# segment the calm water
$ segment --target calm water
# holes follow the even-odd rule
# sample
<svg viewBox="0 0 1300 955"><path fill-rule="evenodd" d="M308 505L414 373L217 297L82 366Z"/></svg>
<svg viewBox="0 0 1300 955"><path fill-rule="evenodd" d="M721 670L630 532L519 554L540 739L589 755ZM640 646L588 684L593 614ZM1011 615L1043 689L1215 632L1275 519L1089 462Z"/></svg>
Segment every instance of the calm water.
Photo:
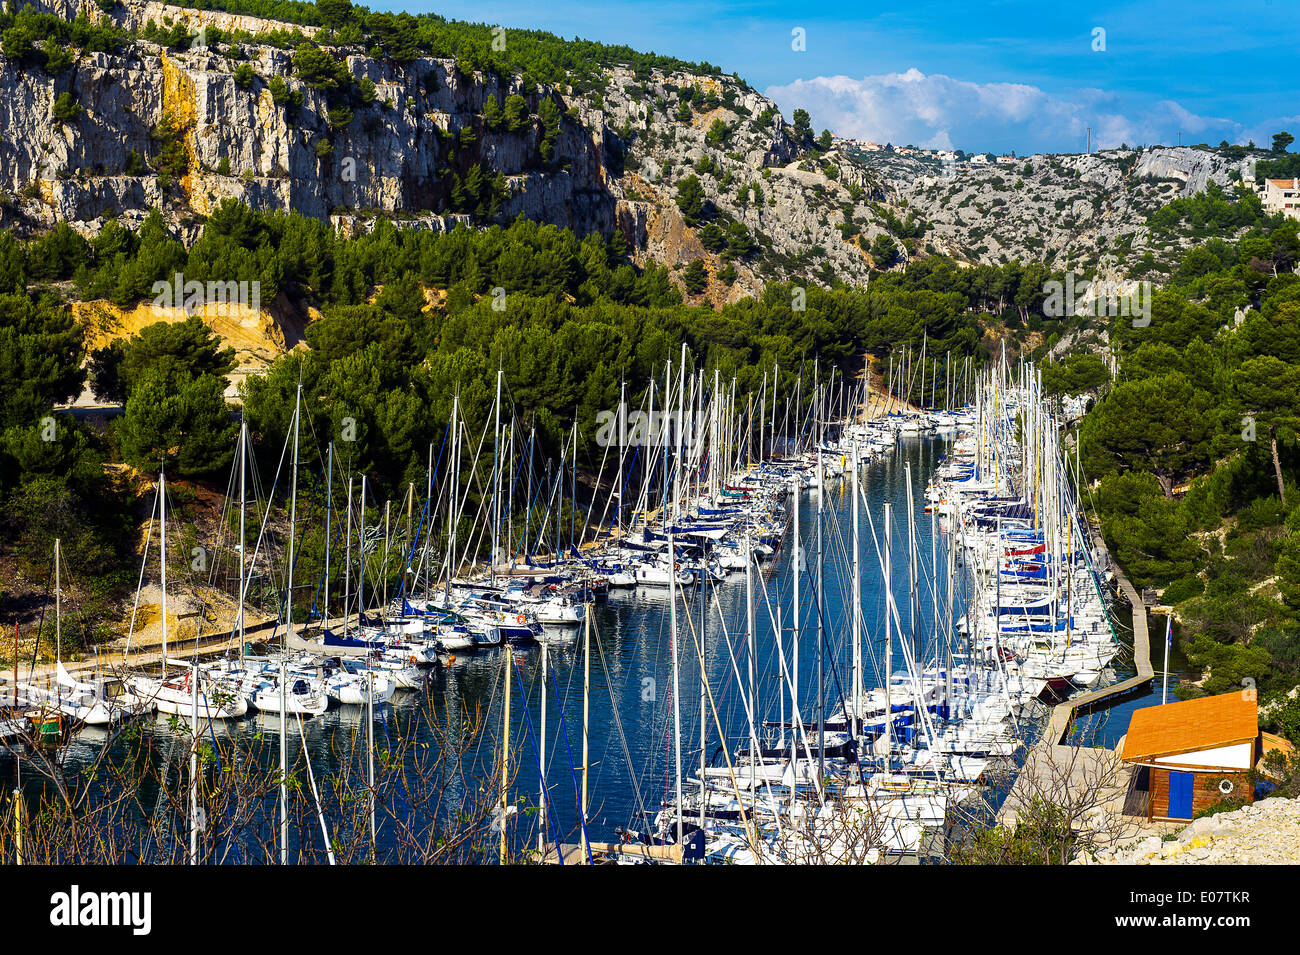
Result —
<svg viewBox="0 0 1300 955"><path fill-rule="evenodd" d="M668 590L619 591L595 611L590 670L590 720L589 837L614 840L617 827L643 828L675 790L672 655ZM860 514L865 685L878 686L884 662L884 577L876 546L884 547L884 504L893 503L892 586L904 633L894 632L894 667L901 667L905 640L926 660L953 618L964 610L964 587L959 578L949 616L945 530L922 511L924 488L950 443L943 438L911 438L861 472L868 509ZM580 630L569 639L547 643L547 683L542 684L542 648L515 650L510 734L517 771L510 801L522 807L537 805L543 772L551 808L546 824L549 838L578 842L576 777L580 774L583 670ZM702 588L691 588L679 604L681 749L684 779L700 765L701 713L705 718L705 756L712 761L721 745L732 751L749 740L745 705L752 661L745 634L744 573L733 573L725 583L708 588L708 607L704 608ZM780 679L779 646L797 673L801 714L807 722L818 719L817 542L819 495L805 492L798 499L805 565L800 581L800 636L797 656L793 653L793 520L777 553L754 574L756 634L752 659L758 721L789 719L792 705ZM428 715L443 725L469 714L480 714L487 730L465 757L463 773L447 783L448 809L465 796L465 787L497 787L490 771L501 740L507 651L465 653L436 670L427 694L401 693L383 708L386 719L375 728L379 745L411 716ZM821 503L823 671L827 712L834 712L851 692L851 517L848 481L834 483ZM321 784L350 764L353 772L364 772L361 709L348 706L306 723L305 734L313 768ZM233 740L251 742L260 732L265 760L278 759L278 717L251 717L226 729ZM1103 740L1111 744L1125 731L1132 708L1160 701L1158 680L1151 695L1092 718ZM917 579L914 597L909 578L907 473L911 470ZM536 843L541 816L522 812L511 825L515 841ZM145 724L163 754L184 751L165 723ZM696 640L702 637L705 670L716 710L700 706L700 666ZM274 795L264 804L267 828L279 817ZM384 796L400 812L406 794L395 788ZM299 754L301 743L294 725L289 742L290 760ZM0 763L12 786L15 760L7 755ZM1163 632L1152 637L1159 668ZM319 841L320 833L307 827L303 837ZM542 718L542 693L547 697L545 723ZM430 739L420 730L416 747Z"/></svg>
<svg viewBox="0 0 1300 955"><path fill-rule="evenodd" d="M613 838L616 826L644 826L643 812L655 813L675 791L672 654L668 590L639 589L619 592L596 610L599 649L593 639L590 702L590 838ZM704 706L707 758L715 758L719 745L717 723L725 729L729 751L749 741L745 698L748 694L750 657L745 634L745 574L736 572L709 592L705 626L701 627L702 588L691 588L679 604L682 764L687 780L700 765L700 665L695 640L701 632L713 707ZM560 838L575 842L576 796L572 776L580 762L583 666L581 638L547 647L547 727L541 724L541 648L518 652L511 738L526 738L516 789L531 805L539 793L538 738L545 732L545 772ZM926 483L949 443L939 439L911 439L863 472L862 485L880 546L884 547L883 504L894 504L893 591L905 629L913 616L909 583L906 468L910 467L916 511L917 586L916 629L923 647L934 645L935 595L930 583L932 541L940 565L939 616L948 615L943 532L920 510ZM829 713L851 692L852 633L850 617L852 522L848 481L832 485L822 505L824 682ZM753 680L758 695L757 721L790 718L789 691L782 692L776 623L778 614L786 663L793 674L793 519L780 549L754 576L756 630ZM800 585L802 614L797 669L801 713L807 722L817 720L817 626L816 595L818 494L800 496L800 532L806 558ZM483 706L493 727L501 726L504 652L469 655L448 666L428 700L437 712ZM865 685L877 686L884 659L883 575L866 513L860 513ZM521 685L527 695L531 737L519 711ZM894 661L901 666L903 640L894 628ZM536 816L525 823L535 834Z"/></svg>

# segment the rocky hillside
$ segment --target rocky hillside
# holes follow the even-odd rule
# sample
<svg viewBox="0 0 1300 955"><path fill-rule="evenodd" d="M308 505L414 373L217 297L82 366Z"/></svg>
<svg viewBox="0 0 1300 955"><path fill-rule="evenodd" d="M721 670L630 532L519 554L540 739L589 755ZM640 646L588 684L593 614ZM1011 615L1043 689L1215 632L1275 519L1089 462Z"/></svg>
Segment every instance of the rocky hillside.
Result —
<svg viewBox="0 0 1300 955"><path fill-rule="evenodd" d="M732 77L613 67L604 70L595 88L537 84L476 70L464 73L454 58L417 57L401 64L369 55L363 44L323 44L325 63L304 63L294 48L315 29L219 12L125 0L106 11L88 0L36 0L36 8L69 21L77 16L125 31L121 44L106 53L73 49L62 69L39 65L42 54L0 58L0 225L30 234L64 220L91 234L115 217L134 224L156 206L182 238L191 239L214 204L229 196L263 209L293 209L354 231L369 228L377 215L394 217L413 227L447 230L457 222L507 221L517 214L584 232L621 233L636 258L666 263L676 275L695 258L705 261L708 286L700 295L719 302L752 293L767 279L866 280L870 262L860 243L884 231L865 202L882 195L867 175L812 151L808 131L793 131L771 102ZM679 182L692 174L702 184L703 208L684 218L677 200ZM841 229L846 218L863 224Z"/></svg>
<svg viewBox="0 0 1300 955"><path fill-rule="evenodd" d="M26 235L65 221L91 235L114 217L133 225L158 206L178 235L190 241L216 203L229 196L263 209L292 209L360 232L385 215L410 227L446 231L460 221L480 225L521 215L586 233L621 234L636 260L665 263L692 301L724 302L754 293L770 280L865 283L872 269L898 267L929 250L992 265L1017 258L1084 270L1131 262L1152 250L1166 260L1182 243L1151 235L1146 217L1161 204L1239 175L1242 167L1204 149L1162 148L1026 158L1012 166L966 167L949 179L940 166L886 153L848 154L817 148L810 130L789 125L772 101L715 68L694 72L605 61L594 71L549 85L449 57L391 57L358 34L144 0L32 0L31 7L51 16L118 31L114 43L62 44L63 52L6 41L0 60L0 225ZM315 56L303 56L299 43L318 40Z"/></svg>
<svg viewBox="0 0 1300 955"><path fill-rule="evenodd" d="M1169 840L1151 836L1130 845L1101 850L1094 856L1079 857L1071 865L1105 864L1132 865L1183 865L1300 864L1300 799L1268 798L1239 809L1200 818Z"/></svg>
<svg viewBox="0 0 1300 955"><path fill-rule="evenodd" d="M1152 251L1157 268L1192 241L1189 236L1153 235L1147 221L1151 213L1175 199L1204 191L1210 182L1225 187L1246 174L1249 160L1229 160L1209 150L1186 147L1154 147L1143 150L1109 150L1090 154L1038 155L1016 160L1013 165L969 166L946 176L935 165L881 153L855 155L883 178L891 204L927 223L923 247L970 261L1000 263L1016 259L1048 262L1055 267L1090 271L1093 267L1124 266Z"/></svg>

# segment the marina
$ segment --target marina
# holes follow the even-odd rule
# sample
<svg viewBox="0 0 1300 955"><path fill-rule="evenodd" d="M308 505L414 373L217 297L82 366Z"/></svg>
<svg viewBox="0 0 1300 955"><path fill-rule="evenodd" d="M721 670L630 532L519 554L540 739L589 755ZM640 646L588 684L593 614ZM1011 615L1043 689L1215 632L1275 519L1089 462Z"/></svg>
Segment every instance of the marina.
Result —
<svg viewBox="0 0 1300 955"><path fill-rule="evenodd" d="M541 472L499 395L493 432L477 442L488 490L479 514L464 521L467 494L450 479L472 446L454 415L443 450L431 450L423 511L399 559L405 570L396 583L361 557L389 546L366 531L366 475L335 475L333 445L326 447L325 563L344 569L321 577L308 619L295 621L292 600L274 625L244 626L242 602L225 640L168 641L166 476L161 476L140 579L153 561L163 607L158 650L97 666L97 682L82 682L60 663L52 691L14 680L10 720L32 726L53 708L70 723L57 734L76 750L79 706L98 705L109 734L143 719L159 742L197 758L188 726L237 749L251 731L276 737L281 751L261 753L262 765L304 768L312 782L334 761L339 726L370 752L365 797L395 814L402 784L383 792L374 780L374 724L386 734L405 717L418 746L438 743L418 726L453 726L471 716L478 732L456 760L485 793L498 860L777 863L942 859L953 824L993 798L989 777L1036 764L1030 747L1063 737L1072 711L1151 678L1143 626L1136 677L1114 685L1111 663L1119 649L1109 609L1109 572L1095 548L1033 366L1000 365L943 384L969 398L959 409L912 408L891 397L909 370L891 365L879 390L814 373L783 409L765 389L745 397L690 364L685 351L645 402L669 402L677 427L615 443L617 490L597 487L580 529L574 506L561 521L566 490L576 505L576 469L563 459ZM237 593L245 593L266 546L267 521L253 534L247 430L240 431L226 525L233 526ZM290 833L284 780L260 796L256 836L229 834L246 851L273 844L284 861L341 820L316 794L317 826ZM299 468L289 468L284 593L293 593ZM180 812L170 832L194 831L199 788L192 785L190 813ZM296 426L285 451L301 462ZM372 820L373 852L388 838ZM523 505L523 540L510 513Z"/></svg>

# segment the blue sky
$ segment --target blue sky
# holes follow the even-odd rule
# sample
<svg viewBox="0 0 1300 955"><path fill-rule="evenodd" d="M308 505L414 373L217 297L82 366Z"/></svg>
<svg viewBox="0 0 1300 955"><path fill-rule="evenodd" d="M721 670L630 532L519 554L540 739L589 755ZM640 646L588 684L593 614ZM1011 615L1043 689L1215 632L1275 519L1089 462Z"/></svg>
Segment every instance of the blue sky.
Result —
<svg viewBox="0 0 1300 955"><path fill-rule="evenodd" d="M1218 141L1267 143L1273 132L1286 127L1300 137L1300 6L1295 0L1255 0L1124 3L1023 2L1019 0L878 4L863 0L825 0L816 4L698 0L556 0L542 4L520 0L370 1L373 8L403 9L486 23L542 29L717 64L773 97L788 117L796 106L810 110L816 128L893 143L998 151L1082 151L1088 126L1093 128L1093 146L1160 143ZM792 30L804 30L805 50L792 50Z"/></svg>

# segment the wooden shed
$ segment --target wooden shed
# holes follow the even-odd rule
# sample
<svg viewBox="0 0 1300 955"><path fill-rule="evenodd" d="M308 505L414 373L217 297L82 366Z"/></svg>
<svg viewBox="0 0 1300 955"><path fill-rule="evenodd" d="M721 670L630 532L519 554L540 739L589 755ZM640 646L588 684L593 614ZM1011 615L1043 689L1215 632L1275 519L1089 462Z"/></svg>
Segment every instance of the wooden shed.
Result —
<svg viewBox="0 0 1300 955"><path fill-rule="evenodd" d="M1140 768L1149 789L1147 819L1190 820L1199 811L1226 799L1253 801L1253 791L1248 775L1257 760L1259 745L1257 704L1253 692L1241 691L1139 709L1133 713L1120 755L1125 762Z"/></svg>

